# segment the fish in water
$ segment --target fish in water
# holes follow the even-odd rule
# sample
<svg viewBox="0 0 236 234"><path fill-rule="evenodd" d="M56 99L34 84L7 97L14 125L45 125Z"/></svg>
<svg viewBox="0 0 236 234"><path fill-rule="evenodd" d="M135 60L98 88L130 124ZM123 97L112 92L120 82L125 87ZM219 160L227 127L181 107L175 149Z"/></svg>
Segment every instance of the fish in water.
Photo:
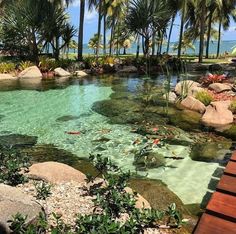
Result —
<svg viewBox="0 0 236 234"><path fill-rule="evenodd" d="M80 135L82 133L79 131L68 131L64 133L67 133L65 134L74 135Z"/></svg>

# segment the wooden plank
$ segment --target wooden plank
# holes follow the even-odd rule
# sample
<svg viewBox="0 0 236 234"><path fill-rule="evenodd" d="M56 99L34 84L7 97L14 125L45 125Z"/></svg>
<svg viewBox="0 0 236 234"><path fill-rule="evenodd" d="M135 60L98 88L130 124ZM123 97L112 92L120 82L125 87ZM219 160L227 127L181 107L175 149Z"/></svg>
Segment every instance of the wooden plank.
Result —
<svg viewBox="0 0 236 234"><path fill-rule="evenodd" d="M225 172L225 173L230 174L234 176L236 176L236 162L230 161L226 167Z"/></svg>
<svg viewBox="0 0 236 234"><path fill-rule="evenodd" d="M203 214L199 223L195 231L194 230L194 234L235 234L236 232L236 223L225 220L211 215L204 213L206 214Z"/></svg>
<svg viewBox="0 0 236 234"><path fill-rule="evenodd" d="M215 192L212 196L212 197L207 207L207 210L218 214L215 215L217 215L231 221L234 220L236 223L236 197L234 196L218 192Z"/></svg>
<svg viewBox="0 0 236 234"><path fill-rule="evenodd" d="M231 159L231 161L235 161L236 163L236 152L235 150L232 154L230 161Z"/></svg>
<svg viewBox="0 0 236 234"><path fill-rule="evenodd" d="M231 176L227 175L223 175L221 178L219 184L218 182L217 190L222 191L228 193L229 193L236 196L236 177Z"/></svg>

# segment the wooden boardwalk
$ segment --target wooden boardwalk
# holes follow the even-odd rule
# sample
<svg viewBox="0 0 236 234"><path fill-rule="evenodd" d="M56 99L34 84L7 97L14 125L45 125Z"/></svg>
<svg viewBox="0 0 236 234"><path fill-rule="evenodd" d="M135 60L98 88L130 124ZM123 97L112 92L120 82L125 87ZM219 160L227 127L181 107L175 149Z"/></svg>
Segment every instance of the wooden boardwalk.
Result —
<svg viewBox="0 0 236 234"><path fill-rule="evenodd" d="M236 234L236 150L232 155L232 156L218 184L216 191L212 196L209 202L205 212L202 216L193 234Z"/></svg>

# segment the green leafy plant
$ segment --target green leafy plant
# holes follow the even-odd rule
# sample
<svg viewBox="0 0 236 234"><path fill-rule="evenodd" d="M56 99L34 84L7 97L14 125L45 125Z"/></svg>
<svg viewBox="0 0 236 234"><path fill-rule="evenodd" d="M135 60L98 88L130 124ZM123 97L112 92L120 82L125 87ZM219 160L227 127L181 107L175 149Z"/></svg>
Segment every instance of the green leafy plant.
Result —
<svg viewBox="0 0 236 234"><path fill-rule="evenodd" d="M45 200L51 195L51 191L52 185L47 183L43 181L42 181L38 183L34 183L34 185L36 189L36 198L40 200Z"/></svg>
<svg viewBox="0 0 236 234"><path fill-rule="evenodd" d="M211 94L210 94L206 91L201 91L197 93L195 97L196 99L200 101L206 106L210 105L210 104L213 100L213 98Z"/></svg>
<svg viewBox="0 0 236 234"><path fill-rule="evenodd" d="M177 204L173 203L168 207L168 211L167 209L166 214L168 218L167 224L172 227L179 227L181 225L182 221L182 216L179 212L179 211L176 210L176 205Z"/></svg>
<svg viewBox="0 0 236 234"><path fill-rule="evenodd" d="M229 109L235 114L236 112L236 100L235 100L231 102Z"/></svg>
<svg viewBox="0 0 236 234"><path fill-rule="evenodd" d="M0 63L0 73L10 73L15 71L15 67L16 67L14 63L10 63L2 62L4 63Z"/></svg>
<svg viewBox="0 0 236 234"><path fill-rule="evenodd" d="M34 65L33 64L31 61L22 61L21 63L20 61L19 68L21 71L22 71Z"/></svg>
<svg viewBox="0 0 236 234"><path fill-rule="evenodd" d="M50 227L51 231L50 233L53 234L71 234L75 232L72 232L72 227L68 226L70 225L65 224L63 220L61 219L62 215L54 213L52 213L52 215L55 221L55 225Z"/></svg>
<svg viewBox="0 0 236 234"><path fill-rule="evenodd" d="M10 149L6 148L8 149L0 149L0 163L1 161L0 170L0 182L3 183L14 186L21 184L27 181L27 179L24 175L24 172L28 170L29 163L29 159L28 155L20 153L18 150L14 149Z"/></svg>
<svg viewBox="0 0 236 234"><path fill-rule="evenodd" d="M45 215L41 212L40 211L38 218L35 223L27 223L27 216L21 215L23 214L17 213L16 215L12 216L12 219L8 221L10 229L14 234L41 234L46 233L47 227L48 229L48 224Z"/></svg>

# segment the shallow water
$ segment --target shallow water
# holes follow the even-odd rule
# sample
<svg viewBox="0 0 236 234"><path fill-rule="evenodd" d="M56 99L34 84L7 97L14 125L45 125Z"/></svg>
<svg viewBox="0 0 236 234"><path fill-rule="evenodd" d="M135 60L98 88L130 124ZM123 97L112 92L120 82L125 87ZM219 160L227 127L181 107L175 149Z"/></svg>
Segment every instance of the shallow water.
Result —
<svg viewBox="0 0 236 234"><path fill-rule="evenodd" d="M138 145L133 144L136 140L143 141L145 137L132 131L134 125L126 124L111 124L110 119L93 111L92 107L95 102L110 99L110 95L114 93L114 90L119 90L135 96L137 91L137 85L149 82L161 87L164 78L160 77L154 80L135 78L106 77L101 79L91 78L81 81L70 79L59 79L55 81L39 82L27 84L8 84L0 86L2 90L9 90L0 92L0 108L1 112L0 127L0 134L10 133L37 136L39 145L48 144L52 144L59 148L73 153L81 158L88 158L90 153L97 153L111 158L113 162L120 166L125 170L130 170L144 176L154 179L161 179L186 204L201 203L206 193L211 190L209 187L214 173L220 166L218 162L211 161L207 162L198 161L194 161L190 158L192 139L191 133L181 131L180 141L184 139L188 143L183 145L175 143L170 144L166 144L160 148L154 145L152 147L152 152L160 154L164 157L180 157L184 159L180 160L165 159L165 166L161 166L156 168L150 168L144 171L138 169L134 164L134 157L136 152L142 149L142 144ZM172 82L173 87L177 81L177 77L173 77ZM78 132L81 134L75 135L71 135L67 132ZM230 150L222 149L222 156ZM121 100L125 102L127 98Z"/></svg>

